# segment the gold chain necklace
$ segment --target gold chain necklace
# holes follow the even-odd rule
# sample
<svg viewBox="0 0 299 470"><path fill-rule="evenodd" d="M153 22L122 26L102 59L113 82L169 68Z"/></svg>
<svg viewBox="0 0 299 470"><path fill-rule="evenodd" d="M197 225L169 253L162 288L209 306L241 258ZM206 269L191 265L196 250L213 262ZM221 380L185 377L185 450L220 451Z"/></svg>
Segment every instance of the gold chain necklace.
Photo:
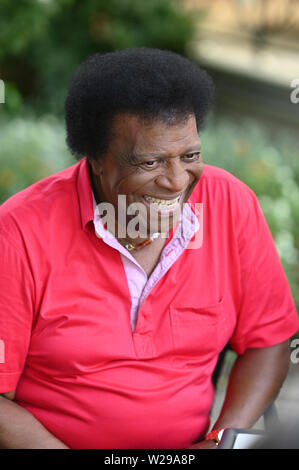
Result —
<svg viewBox="0 0 299 470"><path fill-rule="evenodd" d="M134 245L131 243L126 243L122 245L129 251L137 250L142 248L152 243L154 239L158 238L161 234L159 233L153 233L149 238L142 242L136 245Z"/></svg>

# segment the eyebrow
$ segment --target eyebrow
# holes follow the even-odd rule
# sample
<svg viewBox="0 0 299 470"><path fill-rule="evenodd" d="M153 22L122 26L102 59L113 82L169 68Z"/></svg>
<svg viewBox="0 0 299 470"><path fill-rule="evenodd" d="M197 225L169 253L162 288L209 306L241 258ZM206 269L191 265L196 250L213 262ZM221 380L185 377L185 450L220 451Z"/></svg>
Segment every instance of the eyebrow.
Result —
<svg viewBox="0 0 299 470"><path fill-rule="evenodd" d="M167 157L167 152L163 153L150 153L142 154L134 153L134 158L138 159L142 159L150 157ZM201 148L201 144L197 144L197 145L187 148L185 151L180 154L180 155L184 155L190 152L195 151L199 151Z"/></svg>

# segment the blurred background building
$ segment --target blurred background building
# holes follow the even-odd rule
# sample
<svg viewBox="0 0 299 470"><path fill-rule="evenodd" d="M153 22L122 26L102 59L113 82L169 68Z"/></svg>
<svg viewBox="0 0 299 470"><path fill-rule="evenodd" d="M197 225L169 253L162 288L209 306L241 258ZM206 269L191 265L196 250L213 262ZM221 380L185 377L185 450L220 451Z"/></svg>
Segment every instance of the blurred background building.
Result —
<svg viewBox="0 0 299 470"><path fill-rule="evenodd" d="M271 230L297 306L299 308L299 147L298 140L299 118L299 0L45 0L24 0L16 2L0 0L0 78L1 88L0 111L0 202L38 180L75 163L66 146L63 115L64 103L69 80L76 67L90 54L137 46L146 46L172 50L190 57L206 68L215 81L216 89L215 107L205 128L201 133L204 161L228 170L252 188L257 195ZM279 402L282 412L292 413L299 387L298 363L291 363L290 372ZM218 399L214 411L220 406L231 359L219 387Z"/></svg>
<svg viewBox="0 0 299 470"><path fill-rule="evenodd" d="M299 77L299 2L295 0L186 0L186 8L191 11L200 7L202 11L202 17L192 46L196 52L201 63L210 70L217 83L219 108L226 112L228 108L233 112L250 115L258 119L264 119L280 125L293 126L296 132L299 124L299 111L290 100L291 86L293 80Z"/></svg>

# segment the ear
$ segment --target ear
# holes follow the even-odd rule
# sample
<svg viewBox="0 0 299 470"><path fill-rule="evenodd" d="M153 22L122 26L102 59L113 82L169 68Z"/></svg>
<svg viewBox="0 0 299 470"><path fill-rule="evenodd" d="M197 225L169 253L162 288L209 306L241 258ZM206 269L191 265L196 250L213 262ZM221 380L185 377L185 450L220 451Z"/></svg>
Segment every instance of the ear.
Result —
<svg viewBox="0 0 299 470"><path fill-rule="evenodd" d="M96 161L92 159L88 161L89 162L91 166L93 174L97 176L102 176L103 172L103 165L101 161L102 160Z"/></svg>

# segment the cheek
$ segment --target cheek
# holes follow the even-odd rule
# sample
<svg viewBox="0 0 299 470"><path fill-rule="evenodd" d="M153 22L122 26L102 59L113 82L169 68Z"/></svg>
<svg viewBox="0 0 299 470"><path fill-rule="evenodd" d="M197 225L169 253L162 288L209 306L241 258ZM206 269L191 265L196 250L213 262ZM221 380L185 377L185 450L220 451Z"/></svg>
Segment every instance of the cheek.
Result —
<svg viewBox="0 0 299 470"><path fill-rule="evenodd" d="M133 172L129 175L119 180L118 184L118 188L119 194L128 194L126 195L135 194L143 194L146 187L151 183L153 179L150 175L135 171L133 174Z"/></svg>
<svg viewBox="0 0 299 470"><path fill-rule="evenodd" d="M196 166L190 171L189 172L189 184L186 193L187 198L190 196L194 188L198 182L201 176L203 169L203 164L200 164Z"/></svg>
<svg viewBox="0 0 299 470"><path fill-rule="evenodd" d="M112 171L103 175L102 182L103 187L106 189L110 196L115 197L119 194L127 194L127 189L132 186L131 181L132 178L130 174L117 168Z"/></svg>
<svg viewBox="0 0 299 470"><path fill-rule="evenodd" d="M190 173L192 175L192 179L195 179L197 182L200 178L203 170L203 162L200 162L196 164L195 163Z"/></svg>

